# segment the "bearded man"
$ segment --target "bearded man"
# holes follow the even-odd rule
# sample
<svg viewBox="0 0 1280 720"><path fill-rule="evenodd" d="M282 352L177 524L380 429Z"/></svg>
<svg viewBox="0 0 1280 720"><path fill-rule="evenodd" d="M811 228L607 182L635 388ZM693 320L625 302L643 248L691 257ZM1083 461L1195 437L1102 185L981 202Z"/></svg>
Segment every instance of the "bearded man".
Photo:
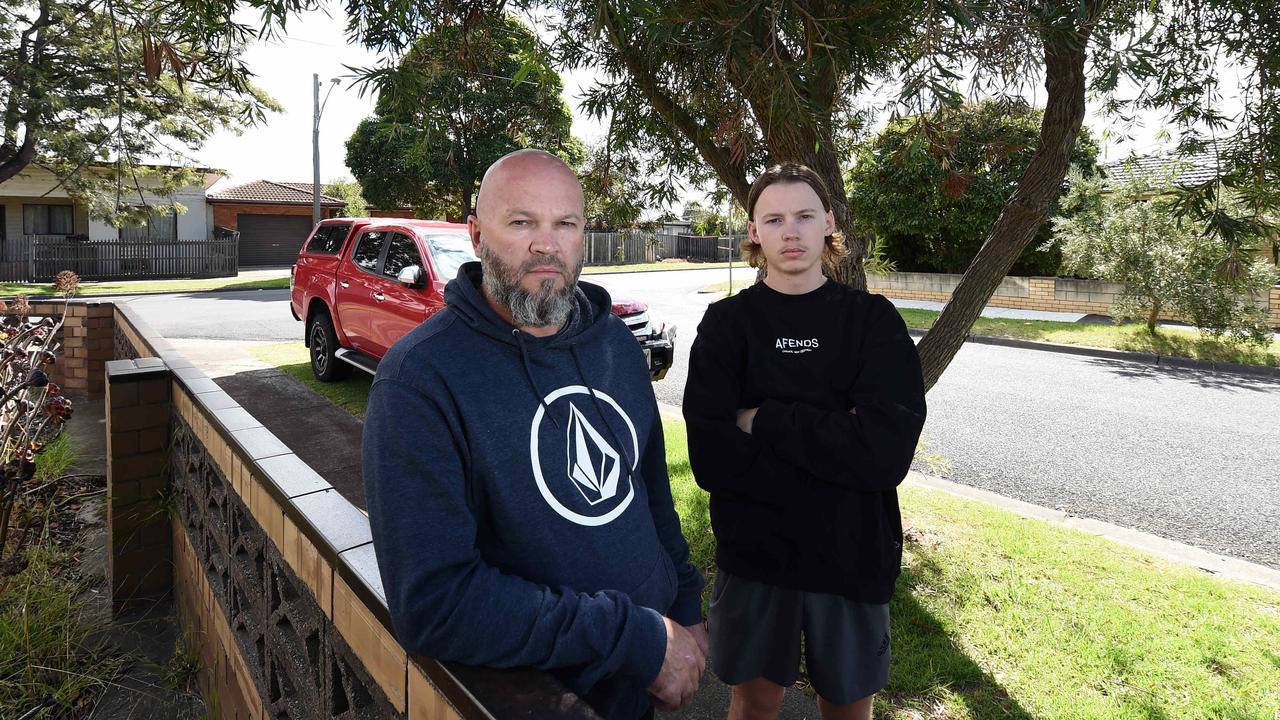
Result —
<svg viewBox="0 0 1280 720"><path fill-rule="evenodd" d="M707 642L700 609L701 574L691 563L671 497L660 418L642 352L622 321L612 315L610 298L602 288L577 281L583 262L583 193L575 174L558 157L541 151L521 150L494 162L484 177L468 227L480 263L466 263L445 289L446 307L394 345L381 362L370 393L364 432L363 463L371 526L389 610L398 639L408 652L485 667L531 666L551 671L606 718L640 718L681 707L692 698L706 661Z"/></svg>

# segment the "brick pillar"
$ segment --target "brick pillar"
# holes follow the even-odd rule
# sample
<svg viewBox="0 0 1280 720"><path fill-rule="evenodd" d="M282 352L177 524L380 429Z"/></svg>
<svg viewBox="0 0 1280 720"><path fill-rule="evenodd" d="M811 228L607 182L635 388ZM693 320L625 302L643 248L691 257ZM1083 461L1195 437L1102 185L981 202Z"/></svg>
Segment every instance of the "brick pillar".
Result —
<svg viewBox="0 0 1280 720"><path fill-rule="evenodd" d="M112 359L114 338L113 304L107 303L74 301L67 304L63 332L63 349L54 378L72 395L94 399L102 397L105 389L104 367L106 362ZM56 305L50 312L58 312Z"/></svg>
<svg viewBox="0 0 1280 720"><path fill-rule="evenodd" d="M1280 328L1280 286L1271 287L1269 298L1269 314L1271 323L1273 327Z"/></svg>
<svg viewBox="0 0 1280 720"><path fill-rule="evenodd" d="M136 360L118 360L105 363L106 391L107 483L107 574L114 610L120 613L136 601L149 601L162 597L172 586L172 542L170 527L171 508L166 508L163 500L169 480L168 463L168 439L171 409L169 370L159 358L141 358Z"/></svg>
<svg viewBox="0 0 1280 720"><path fill-rule="evenodd" d="M100 303L94 302L87 305L85 345L85 354L87 377L87 397L92 398L104 397L106 382L105 367L107 362L112 360L114 355L114 306L110 303Z"/></svg>

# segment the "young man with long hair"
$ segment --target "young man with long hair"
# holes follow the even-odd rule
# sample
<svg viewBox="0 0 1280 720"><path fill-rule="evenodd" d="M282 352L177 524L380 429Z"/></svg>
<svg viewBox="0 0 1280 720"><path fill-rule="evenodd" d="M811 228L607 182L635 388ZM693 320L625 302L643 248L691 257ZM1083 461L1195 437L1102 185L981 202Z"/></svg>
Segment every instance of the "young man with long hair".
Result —
<svg viewBox="0 0 1280 720"><path fill-rule="evenodd" d="M708 307L693 343L683 408L687 423L690 459L696 482L710 493L717 571L710 612L711 667L733 689L728 716L734 720L777 717L786 686L797 681L801 651L824 718L871 718L872 696L887 684L890 640L888 607L900 569L902 534L896 489L907 473L926 414L922 375L916 348L894 306L884 297L849 288L823 275L846 252L834 220L829 193L819 175L804 165L784 164L769 169L755 181L748 196L748 236L743 249L752 266L766 268L764 281Z"/></svg>

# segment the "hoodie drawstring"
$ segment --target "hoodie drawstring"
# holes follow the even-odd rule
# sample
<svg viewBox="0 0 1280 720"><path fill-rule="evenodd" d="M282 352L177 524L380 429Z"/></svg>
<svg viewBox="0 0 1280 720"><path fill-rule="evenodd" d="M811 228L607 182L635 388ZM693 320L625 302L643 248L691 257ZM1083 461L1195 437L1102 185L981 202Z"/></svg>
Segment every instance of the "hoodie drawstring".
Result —
<svg viewBox="0 0 1280 720"><path fill-rule="evenodd" d="M524 343L521 331L518 329L513 329L512 334L516 341L527 378L537 397L540 405L543 409L546 416L551 420L558 430L562 428L561 427L551 411L545 400L546 394L540 388L537 383L529 363L529 359L527 349Z"/></svg>
<svg viewBox="0 0 1280 720"><path fill-rule="evenodd" d="M579 377L593 399L594 405L610 437L623 457L628 480L634 483L634 477L632 471L633 462L626 450L626 446L621 441L614 430L594 389L585 377L575 345L569 344L569 350Z"/></svg>

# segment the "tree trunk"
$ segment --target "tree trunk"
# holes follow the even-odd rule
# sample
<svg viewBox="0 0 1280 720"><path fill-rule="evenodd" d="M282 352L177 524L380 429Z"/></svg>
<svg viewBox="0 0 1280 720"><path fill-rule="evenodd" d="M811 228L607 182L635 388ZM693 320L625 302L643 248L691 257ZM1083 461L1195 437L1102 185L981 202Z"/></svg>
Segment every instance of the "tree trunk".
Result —
<svg viewBox="0 0 1280 720"><path fill-rule="evenodd" d="M0 165L0 183L4 182L18 174L31 162L35 154L34 129L27 125L25 129L25 137L23 143L12 156L4 157Z"/></svg>
<svg viewBox="0 0 1280 720"><path fill-rule="evenodd" d="M1156 326L1161 309L1161 304L1159 300L1153 301L1153 303L1147 321L1147 328L1150 333L1155 334Z"/></svg>
<svg viewBox="0 0 1280 720"><path fill-rule="evenodd" d="M1069 163L1070 153L1081 127L1085 111L1085 84L1084 65L1091 21L1085 21L1079 33L1045 31L1041 33L1045 59L1047 100L1038 146L1014 193L1003 209L986 241L968 268L937 321L918 346L924 372L926 390L932 388L965 341L973 324L1017 258L1037 232L1061 190ZM1088 18L1096 17L1097 1L1088 3Z"/></svg>
<svg viewBox="0 0 1280 720"><path fill-rule="evenodd" d="M0 184L19 174L34 158L37 138L41 131L42 111L45 105L43 92L33 93L30 80L46 70L46 30L54 24L50 11L50 1L40 0L40 14L21 35L16 66L18 71L5 79L11 83L9 102L4 114L3 136L0 136ZM18 98L24 97L27 104L26 112L19 112ZM22 131L22 144L15 144L20 127Z"/></svg>

